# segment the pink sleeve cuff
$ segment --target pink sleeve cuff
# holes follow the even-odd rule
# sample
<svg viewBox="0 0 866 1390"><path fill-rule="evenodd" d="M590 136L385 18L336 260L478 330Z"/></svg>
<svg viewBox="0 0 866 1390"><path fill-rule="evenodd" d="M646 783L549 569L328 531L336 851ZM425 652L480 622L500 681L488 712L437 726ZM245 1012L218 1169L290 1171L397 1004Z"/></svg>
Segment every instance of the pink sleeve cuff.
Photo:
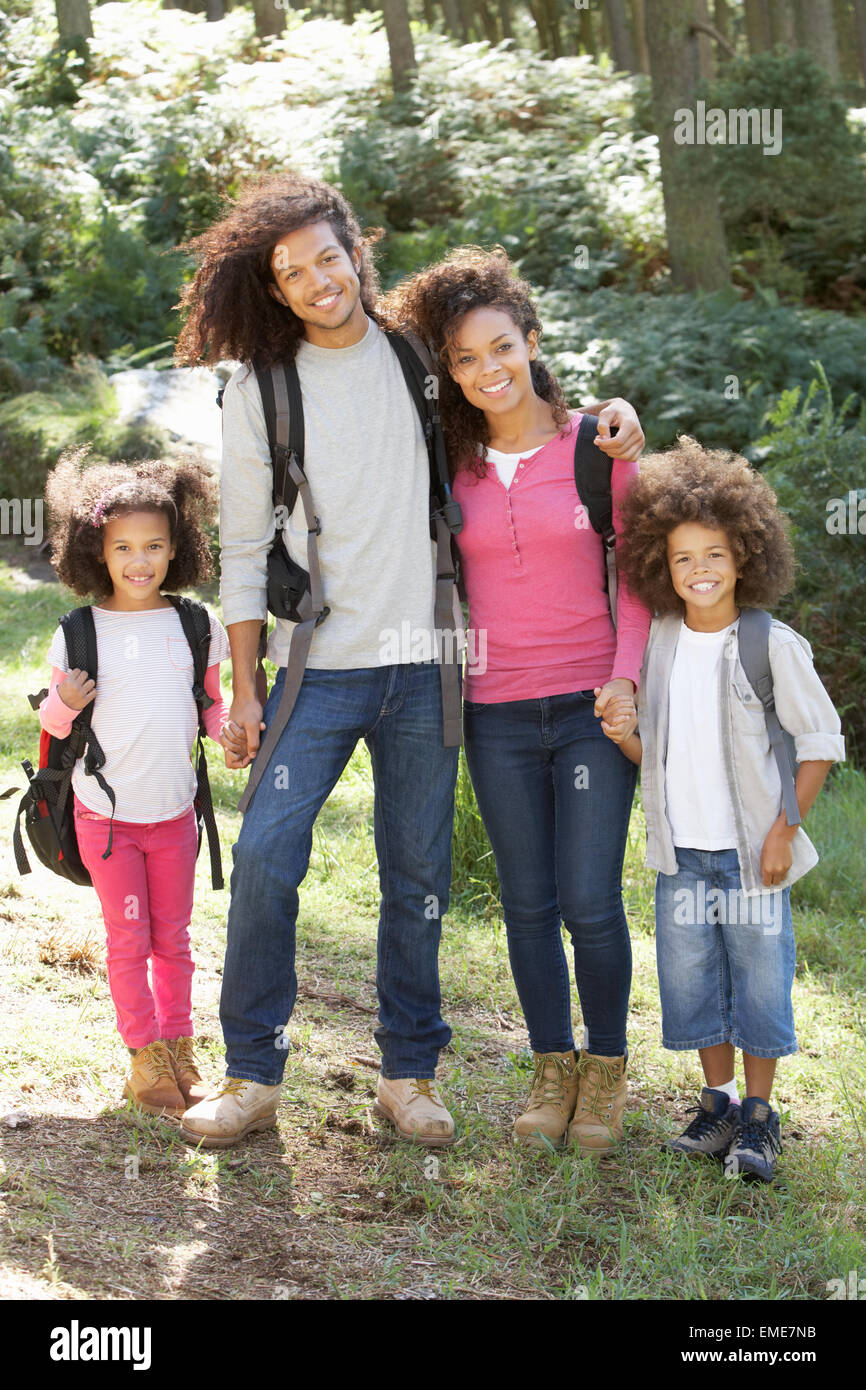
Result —
<svg viewBox="0 0 866 1390"><path fill-rule="evenodd" d="M68 673L57 668L52 668L49 693L39 706L39 715L41 726L53 737L64 738L69 735L73 722L78 712L66 705L59 695L58 686L65 680Z"/></svg>
<svg viewBox="0 0 866 1390"><path fill-rule="evenodd" d="M207 668L204 684L205 692L215 701L204 713L203 718L206 731L210 738L219 743L219 734L221 726L228 720L229 713L222 695L219 676L220 663L216 662Z"/></svg>

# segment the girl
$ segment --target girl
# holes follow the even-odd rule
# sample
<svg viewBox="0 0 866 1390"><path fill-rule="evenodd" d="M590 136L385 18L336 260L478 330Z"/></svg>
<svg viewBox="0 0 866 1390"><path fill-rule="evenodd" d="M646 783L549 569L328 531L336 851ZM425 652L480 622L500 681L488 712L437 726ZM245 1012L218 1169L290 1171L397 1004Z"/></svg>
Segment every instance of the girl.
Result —
<svg viewBox="0 0 866 1390"><path fill-rule="evenodd" d="M47 480L46 496L51 516L52 562L60 580L76 594L97 599L92 609L98 646L97 686L84 670L68 670L64 632L58 627L49 652L52 669L49 693L40 707L41 726L57 737L67 736L77 712L93 701L92 729L107 758L101 774L116 796L111 854L105 859L112 810L108 798L78 760L72 779L76 832L81 855L101 902L107 934L106 966L119 1032L133 1059L123 1094L151 1113L178 1114L208 1093L197 1068L192 1036L191 983L194 969L189 938L197 847L196 780L190 754L199 720L192 692L192 656L177 613L163 593L199 583L213 572L205 527L215 512L215 483L205 465L195 462L92 466L81 472L84 449L65 455ZM226 716L219 683L219 664L229 653L224 627L211 614L211 642L205 690L215 702L204 712L206 730L215 739Z"/></svg>
<svg viewBox="0 0 866 1390"><path fill-rule="evenodd" d="M793 557L784 519L769 486L742 458L707 452L686 436L671 453L646 461L623 509L624 540L620 564L633 589L656 612L640 677L640 734L629 732L628 710L612 706L604 731L634 762L642 762L642 793L647 825L647 865L657 869L656 932L664 1046L673 1050L698 1049L706 1084L693 1120L670 1148L725 1157L729 1172L746 1171L770 1182L781 1146L779 1116L769 1103L777 1059L797 1051L791 1002L795 957L789 886L818 861L804 830L789 824L782 808L781 777L769 744L764 711L738 660L738 622L742 606L765 607L793 586ZM840 720L815 670L808 643L783 623L772 621L769 654L778 719L795 740L799 768L795 787L801 818L806 816L833 762L845 758ZM746 1097L740 1105L734 1070L735 1046L743 1051Z"/></svg>
<svg viewBox="0 0 866 1390"><path fill-rule="evenodd" d="M539 1147L574 1142L584 1152L605 1152L621 1138L627 1074L626 1018L631 975L631 946L622 902L621 873L637 770L602 734L598 717L615 697L632 704L650 619L648 611L621 585L615 630L609 607L601 539L590 527L574 486L574 445L580 415L570 413L557 381L539 359L541 326L526 283L517 279L504 252L465 248L393 290L387 307L395 322L417 332L444 365L439 389L442 418L464 524L458 543L472 626L487 660L468 667L464 687L464 729L467 763L499 873L510 960L534 1055L534 1080L526 1110L514 1122L514 1141ZM563 918L573 942L576 980L585 1024L585 1050L576 1058L571 1021L569 974L560 932ZM618 503L637 468L619 458L611 465L615 529Z"/></svg>

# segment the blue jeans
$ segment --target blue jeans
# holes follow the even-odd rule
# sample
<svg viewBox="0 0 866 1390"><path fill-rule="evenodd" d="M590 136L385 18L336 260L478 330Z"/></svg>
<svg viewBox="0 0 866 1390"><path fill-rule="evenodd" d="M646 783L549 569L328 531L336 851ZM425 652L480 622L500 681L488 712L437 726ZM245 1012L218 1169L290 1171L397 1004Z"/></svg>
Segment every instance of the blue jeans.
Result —
<svg viewBox="0 0 866 1390"><path fill-rule="evenodd" d="M588 1039L587 1050L595 1055L620 1056L626 1052L626 1023L631 977L631 945L622 902L621 876L637 769L603 733L594 712L592 690L535 699L485 705L464 701L464 729L467 760L480 811L494 852L500 884L511 966L534 1052L565 1052L574 1047L571 1019L569 973L560 931L563 919L573 942L576 983Z"/></svg>
<svg viewBox="0 0 866 1390"><path fill-rule="evenodd" d="M438 965L441 919L447 909L451 869L451 841L458 749L443 747L439 668L433 662L351 670L307 669L295 708L247 812L235 847L220 1013L229 1075L269 1085L281 1082L286 1056L283 1031L296 1001L295 940L299 885L307 873L315 819L361 737L370 750L375 791L374 830L381 892L377 979L380 1025L375 1035L383 1055L382 1072L387 1079L434 1077L439 1051L449 1043L452 1032L442 1020ZM281 668L264 710L265 723L274 714L283 686L286 668Z"/></svg>
<svg viewBox="0 0 866 1390"><path fill-rule="evenodd" d="M742 892L737 849L708 851L676 847L678 873L656 876L656 942L664 1047L673 1050L693 1050L727 1042L753 1056L773 1059L797 1052L791 996L795 967L795 944L788 888L747 896Z"/></svg>

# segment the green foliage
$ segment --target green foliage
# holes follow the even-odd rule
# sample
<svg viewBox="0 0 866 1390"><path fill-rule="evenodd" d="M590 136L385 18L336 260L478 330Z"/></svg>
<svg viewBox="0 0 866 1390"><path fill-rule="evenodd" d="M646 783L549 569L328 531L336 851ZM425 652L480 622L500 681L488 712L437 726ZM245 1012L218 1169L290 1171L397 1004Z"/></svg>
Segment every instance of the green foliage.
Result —
<svg viewBox="0 0 866 1390"><path fill-rule="evenodd" d="M862 762L866 753L866 610L862 601L866 585L866 548L861 530L849 531L847 518L849 494L855 493L855 502L866 498L866 406L855 415L851 396L836 408L824 368L816 362L817 375L804 395L799 387L783 392L776 408L768 415L770 430L756 443L755 456L791 521L800 570L793 594L776 606L775 614L805 635L813 647L816 667L840 713L851 752ZM833 530L832 498L844 503L844 531ZM861 525L866 533L866 506Z"/></svg>
<svg viewBox="0 0 866 1390"><path fill-rule="evenodd" d="M475 797L464 754L461 749L455 796L455 812L452 848L452 899L462 910L475 912L489 910L499 913L499 884L493 854Z"/></svg>
<svg viewBox="0 0 866 1390"><path fill-rule="evenodd" d="M781 113L783 147L777 155L767 155L759 144L713 146L730 250L739 258L739 275L746 283L840 307L866 303L866 187L862 168L866 143L862 129L847 124L845 106L826 74L803 49L792 54L778 50L751 58L738 58L724 67L722 76L708 87L707 104L724 109L758 108Z"/></svg>
<svg viewBox="0 0 866 1390"><path fill-rule="evenodd" d="M705 446L734 448L746 452L761 429L766 411L775 405L781 392L797 383L806 389L814 374L813 361L819 354L835 391L865 401L866 319L778 304L773 295L742 301L731 291L710 296L656 294L624 295L609 288L581 297L559 291L538 295L546 337L546 351L570 399L576 404L592 395L624 395L637 407L651 448L665 447L683 432L694 434Z"/></svg>

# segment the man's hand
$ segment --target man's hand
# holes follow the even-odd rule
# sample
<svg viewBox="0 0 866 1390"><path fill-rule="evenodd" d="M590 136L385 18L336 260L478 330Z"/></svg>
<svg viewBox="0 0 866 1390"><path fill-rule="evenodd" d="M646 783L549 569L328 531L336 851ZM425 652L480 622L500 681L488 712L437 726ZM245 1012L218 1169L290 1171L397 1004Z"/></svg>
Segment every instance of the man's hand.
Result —
<svg viewBox="0 0 866 1390"><path fill-rule="evenodd" d="M231 770L237 770L245 766L244 760L247 756L248 751L245 731L229 719L220 730L219 741L224 750L226 766Z"/></svg>
<svg viewBox="0 0 866 1390"><path fill-rule="evenodd" d="M610 681L603 687L593 689L596 696L594 714L602 719L602 730L610 737L616 732L615 742L622 742L634 732L638 721L634 697L635 688L631 680L624 678L617 678Z"/></svg>
<svg viewBox="0 0 866 1390"><path fill-rule="evenodd" d="M74 710L79 711L86 707L95 697L96 689L95 682L89 678L86 672L76 668L69 672L65 681L58 685L58 694L65 705Z"/></svg>
<svg viewBox="0 0 866 1390"><path fill-rule="evenodd" d="M253 696L233 699L228 720L224 728L227 735L231 725L240 732L232 735L231 745L225 741L227 767L236 770L248 766L252 761L259 748L260 732L267 727L262 720L262 704ZM235 748L239 749L236 755Z"/></svg>
<svg viewBox="0 0 866 1390"><path fill-rule="evenodd" d="M637 461L645 445L645 436L634 407L620 397L601 403L601 407L588 413L598 414L599 421L597 434L594 440L595 445L612 458L616 458L628 461ZM611 436L611 427L618 427L618 434Z"/></svg>
<svg viewBox="0 0 866 1390"><path fill-rule="evenodd" d="M761 853L762 882L765 887L778 887L791 867L793 858L791 843L797 828L789 826L784 811L776 820L765 838Z"/></svg>

